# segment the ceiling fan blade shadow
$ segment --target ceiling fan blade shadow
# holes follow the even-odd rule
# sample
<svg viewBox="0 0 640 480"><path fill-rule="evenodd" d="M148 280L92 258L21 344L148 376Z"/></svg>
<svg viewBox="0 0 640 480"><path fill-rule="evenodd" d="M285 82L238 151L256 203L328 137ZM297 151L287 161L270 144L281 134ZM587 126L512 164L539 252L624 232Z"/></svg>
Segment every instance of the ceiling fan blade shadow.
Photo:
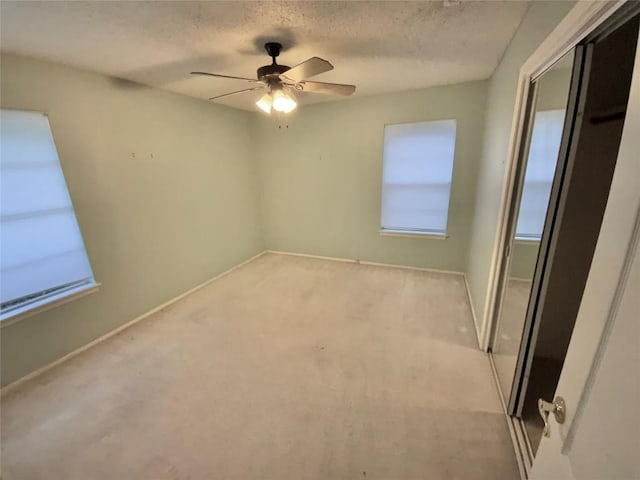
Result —
<svg viewBox="0 0 640 480"><path fill-rule="evenodd" d="M260 82L260 80L243 77L233 76L204 72L194 71L196 72L189 72L193 75L199 75L215 77L220 78L234 79L247 81L252 82Z"/></svg>
<svg viewBox="0 0 640 480"><path fill-rule="evenodd" d="M356 89L355 85L340 84L308 81L303 81L298 83L293 87L295 90L310 93L329 94L345 96L348 96L354 93Z"/></svg>
<svg viewBox="0 0 640 480"><path fill-rule="evenodd" d="M209 98L209 100L213 100L224 97L237 94L240 93L251 91L263 89L263 86L257 86L259 87L254 87L236 91L227 93Z"/></svg>
<svg viewBox="0 0 640 480"><path fill-rule="evenodd" d="M295 66L283 73L280 77L283 81L290 81L296 83L311 77L331 70L334 68L331 63L318 57L313 57Z"/></svg>

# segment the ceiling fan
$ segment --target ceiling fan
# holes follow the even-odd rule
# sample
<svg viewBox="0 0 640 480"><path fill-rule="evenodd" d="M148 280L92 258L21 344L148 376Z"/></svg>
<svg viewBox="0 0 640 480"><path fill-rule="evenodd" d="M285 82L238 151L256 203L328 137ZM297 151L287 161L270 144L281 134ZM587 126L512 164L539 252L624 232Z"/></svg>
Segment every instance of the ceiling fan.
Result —
<svg viewBox="0 0 640 480"><path fill-rule="evenodd" d="M348 96L355 92L356 87L352 85L318 82L310 81L306 79L331 70L335 68L327 61L318 57L313 57L293 67L277 64L276 59L279 55L282 48L282 44L275 42L269 42L265 44L265 49L272 59L272 63L258 68L257 73L257 79L204 72L192 72L190 74L241 80L258 84L256 86L211 97L209 101L224 97L241 93L266 89L268 91L255 103L259 108L268 114L273 110L279 112L288 113L297 107L297 103L293 91Z"/></svg>

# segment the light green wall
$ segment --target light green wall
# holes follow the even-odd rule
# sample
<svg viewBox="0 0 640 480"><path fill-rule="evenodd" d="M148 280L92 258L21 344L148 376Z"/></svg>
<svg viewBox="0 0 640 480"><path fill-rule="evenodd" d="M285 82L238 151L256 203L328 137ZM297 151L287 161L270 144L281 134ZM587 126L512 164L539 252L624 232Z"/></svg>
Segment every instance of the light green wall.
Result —
<svg viewBox="0 0 640 480"><path fill-rule="evenodd" d="M275 119L268 117L256 117L256 132L257 158L261 183L261 205L266 245L268 249L459 271L465 269L483 125L486 82L468 83L304 107L289 119L287 128L281 128ZM389 237L379 236L384 124L450 119L457 119L457 137L447 239Z"/></svg>
<svg viewBox="0 0 640 480"><path fill-rule="evenodd" d="M569 90L571 79L571 66L567 64L564 68L554 69L546 72L538 79L538 92L536 100L536 111L540 111L560 109L566 109L566 105L568 100ZM565 58L573 57L571 54Z"/></svg>
<svg viewBox="0 0 640 480"><path fill-rule="evenodd" d="M480 162L478 181L467 264L466 269L474 308L480 322L485 322L483 315L486 297L492 253L497 227L499 210L511 129L519 71L521 66L573 6L573 2L533 2L489 82L483 146Z"/></svg>
<svg viewBox="0 0 640 480"><path fill-rule="evenodd" d="M527 241L523 242L519 241L515 241L513 247L513 252L511 260L510 277L523 280L526 279L532 279L535 269L539 248L539 242Z"/></svg>
<svg viewBox="0 0 640 480"><path fill-rule="evenodd" d="M67 182L97 281L104 283L99 292L5 327L1 331L2 384L6 384L52 361L261 251L263 247L257 203L257 188L251 140L252 114L58 65L3 54L1 107L47 112Z"/></svg>

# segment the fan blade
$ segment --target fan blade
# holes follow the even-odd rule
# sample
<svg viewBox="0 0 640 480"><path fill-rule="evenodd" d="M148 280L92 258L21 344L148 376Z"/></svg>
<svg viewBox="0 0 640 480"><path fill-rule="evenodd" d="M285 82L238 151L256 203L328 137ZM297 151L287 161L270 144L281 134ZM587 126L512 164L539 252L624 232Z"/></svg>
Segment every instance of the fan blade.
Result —
<svg viewBox="0 0 640 480"><path fill-rule="evenodd" d="M330 94L346 96L353 94L356 90L356 86L352 85L307 81L303 81L296 84L293 88L296 90L305 92L325 94Z"/></svg>
<svg viewBox="0 0 640 480"><path fill-rule="evenodd" d="M189 72L193 75L199 75L215 77L220 78L224 78L242 80L252 82L259 82L260 80L243 77L231 76L227 75L217 74L205 72Z"/></svg>
<svg viewBox="0 0 640 480"><path fill-rule="evenodd" d="M240 93L251 91L258 90L263 88L263 86L258 86L260 87L254 87L228 93L216 96L209 98L209 100L214 100L219 98L237 94Z"/></svg>
<svg viewBox="0 0 640 480"><path fill-rule="evenodd" d="M293 67L280 75L280 78L285 81L290 81L296 83L316 75L332 70L334 67L327 61L318 57L313 57Z"/></svg>

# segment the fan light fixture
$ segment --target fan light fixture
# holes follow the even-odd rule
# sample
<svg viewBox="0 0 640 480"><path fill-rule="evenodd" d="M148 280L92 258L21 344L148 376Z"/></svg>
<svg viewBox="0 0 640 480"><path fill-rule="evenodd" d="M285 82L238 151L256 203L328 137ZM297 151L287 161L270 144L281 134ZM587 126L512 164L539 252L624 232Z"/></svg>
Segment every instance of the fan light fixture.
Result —
<svg viewBox="0 0 640 480"><path fill-rule="evenodd" d="M279 112L288 113L295 109L297 105L295 100L292 95L286 93L282 90L278 89L273 94L273 109Z"/></svg>
<svg viewBox="0 0 640 480"><path fill-rule="evenodd" d="M270 114L272 109L278 112L289 113L295 109L298 104L292 95L285 92L281 89L278 89L262 96L256 103L257 106L266 113Z"/></svg>
<svg viewBox="0 0 640 480"><path fill-rule="evenodd" d="M264 95L256 102L257 106L266 113L270 114L272 107L273 100L270 94L268 93Z"/></svg>

